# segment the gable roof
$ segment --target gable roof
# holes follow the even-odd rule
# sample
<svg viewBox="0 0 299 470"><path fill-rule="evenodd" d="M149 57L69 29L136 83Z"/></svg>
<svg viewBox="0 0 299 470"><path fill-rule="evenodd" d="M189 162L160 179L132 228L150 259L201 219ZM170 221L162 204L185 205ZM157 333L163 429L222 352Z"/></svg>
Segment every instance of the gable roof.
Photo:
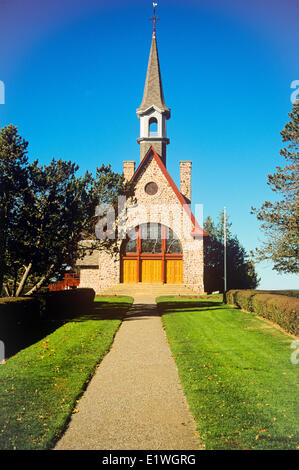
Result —
<svg viewBox="0 0 299 470"><path fill-rule="evenodd" d="M193 230L191 232L192 237L205 236L209 235L200 227L191 210L190 206L187 202L185 198L181 193L174 182L167 170L163 162L160 157L155 150L153 146L151 146L144 157L140 164L136 170L132 178L132 182L136 181L146 163L152 155L159 167L176 196L182 206L190 218L193 226Z"/></svg>

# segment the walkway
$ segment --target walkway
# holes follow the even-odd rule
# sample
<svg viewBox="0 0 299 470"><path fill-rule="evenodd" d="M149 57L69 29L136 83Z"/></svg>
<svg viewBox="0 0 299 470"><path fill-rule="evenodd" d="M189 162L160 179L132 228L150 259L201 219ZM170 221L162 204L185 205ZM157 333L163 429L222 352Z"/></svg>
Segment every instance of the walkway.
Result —
<svg viewBox="0 0 299 470"><path fill-rule="evenodd" d="M86 391L77 405L78 413L73 414L67 430L54 449L61 450L82 449L91 450L103 449L108 450L157 450L161 449L194 450L201 448L196 432L195 423L191 415L179 381L177 369L169 348L154 299L148 295L136 295L135 300L116 336L112 347L99 366Z"/></svg>

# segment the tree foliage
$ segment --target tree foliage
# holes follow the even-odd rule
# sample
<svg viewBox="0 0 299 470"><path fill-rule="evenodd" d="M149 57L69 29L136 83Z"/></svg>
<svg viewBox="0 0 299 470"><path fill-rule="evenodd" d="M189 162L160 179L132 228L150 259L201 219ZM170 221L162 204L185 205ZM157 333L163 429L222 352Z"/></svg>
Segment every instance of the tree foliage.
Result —
<svg viewBox="0 0 299 470"><path fill-rule="evenodd" d="M286 125L281 133L282 141L286 143L280 153L288 163L282 168L278 166L275 173L268 175L268 179L267 183L275 193L281 197L278 201L273 203L269 201L264 202L260 209L252 208L252 213L256 214L258 220L262 222L261 227L266 236L266 240L260 248L256 250L256 257L257 261L268 260L272 260L274 264L274 269L279 272L294 273L299 273L299 102L295 102L291 113L289 114L290 120Z"/></svg>
<svg viewBox="0 0 299 470"><path fill-rule="evenodd" d="M204 281L205 291L209 292L218 291L223 292L224 288L224 214L220 212L218 223L215 225L210 216L207 217L204 223L204 230L209 234L204 239ZM227 260L227 290L232 289L253 289L257 287L259 280L255 270L254 263L249 259L245 250L241 245L237 237L232 235L231 230L231 223L227 222L226 226L227 244L226 248Z"/></svg>
<svg viewBox="0 0 299 470"><path fill-rule="evenodd" d="M6 294L18 296L23 293L26 285L31 284L30 294L39 289L54 276L59 276L69 267L73 267L78 259L82 258L94 249L104 249L114 253L117 249L117 239L97 240L95 236L96 208L101 203L108 203L115 207L118 195L132 196L135 190L130 183L126 183L121 175L113 172L109 165L97 168L95 178L87 171L84 176L77 176L78 166L72 162L54 159L47 165L40 165L37 159L30 164L27 155L27 143L19 135L16 127L11 125L3 128L0 134L0 222L1 228L0 251L0 293L3 282ZM85 239L89 239L88 245L81 242Z"/></svg>

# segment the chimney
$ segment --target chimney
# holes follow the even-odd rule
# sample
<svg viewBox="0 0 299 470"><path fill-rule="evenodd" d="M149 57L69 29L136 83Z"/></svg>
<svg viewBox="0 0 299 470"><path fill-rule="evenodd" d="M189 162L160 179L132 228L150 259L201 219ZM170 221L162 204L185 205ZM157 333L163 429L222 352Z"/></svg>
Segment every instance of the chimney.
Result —
<svg viewBox="0 0 299 470"><path fill-rule="evenodd" d="M186 198L188 204L191 202L191 170L192 162L190 161L180 161L180 191L182 195Z"/></svg>
<svg viewBox="0 0 299 470"><path fill-rule="evenodd" d="M135 161L124 161L123 164L123 175L125 179L125 180L130 181L133 176L135 172Z"/></svg>

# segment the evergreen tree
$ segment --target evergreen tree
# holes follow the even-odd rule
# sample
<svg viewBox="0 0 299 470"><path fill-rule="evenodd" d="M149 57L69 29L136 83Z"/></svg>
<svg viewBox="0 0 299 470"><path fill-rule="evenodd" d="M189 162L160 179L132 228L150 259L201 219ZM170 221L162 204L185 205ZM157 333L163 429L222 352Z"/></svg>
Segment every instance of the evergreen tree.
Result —
<svg viewBox="0 0 299 470"><path fill-rule="evenodd" d="M258 209L252 208L252 213L256 214L258 220L262 222L261 228L266 235L266 239L261 248L256 249L256 257L257 261L268 260L272 260L274 264L274 269L279 272L294 273L299 273L299 101L294 103L292 111L289 115L291 119L286 125L281 133L282 139L287 145L279 152L287 160L287 164L284 168L278 167L275 173L268 175L268 184L272 190L281 196L280 200L273 203L267 201Z"/></svg>
<svg viewBox="0 0 299 470"><path fill-rule="evenodd" d="M209 292L218 291L223 292L224 285L224 214L221 211L218 222L216 226L209 215L204 222L204 230L209 234L204 239L204 281L205 291ZM260 281L255 270L253 262L249 260L246 251L241 245L237 237L232 235L231 230L231 223L227 221L226 225L227 245L226 249L227 257L227 289L255 289Z"/></svg>
<svg viewBox="0 0 299 470"><path fill-rule="evenodd" d="M8 127L4 127L0 133L0 296L2 289L4 276L8 268L8 255L7 251L8 245L12 239L16 227L22 215L23 203L28 187L28 162L27 151L28 143L18 133L16 127L9 125Z"/></svg>
<svg viewBox="0 0 299 470"><path fill-rule="evenodd" d="M105 249L114 254L118 249L117 238L101 240L97 240L95 234L95 226L98 220L96 209L101 202L116 207L118 195L133 196L134 190L132 184L126 183L121 175L113 172L109 166L101 166L94 177L88 172L83 176L77 176L78 166L69 161L52 160L49 165L41 166L37 160L29 164L27 157L27 143L19 136L15 127L3 128L0 134L0 220L1 226L0 267L6 295L19 296L25 292L27 296L38 290L53 277L61 275L69 267L74 267L77 260L96 249ZM87 244L82 243L83 239L89 239ZM30 282L31 286L29 292L26 287Z"/></svg>

